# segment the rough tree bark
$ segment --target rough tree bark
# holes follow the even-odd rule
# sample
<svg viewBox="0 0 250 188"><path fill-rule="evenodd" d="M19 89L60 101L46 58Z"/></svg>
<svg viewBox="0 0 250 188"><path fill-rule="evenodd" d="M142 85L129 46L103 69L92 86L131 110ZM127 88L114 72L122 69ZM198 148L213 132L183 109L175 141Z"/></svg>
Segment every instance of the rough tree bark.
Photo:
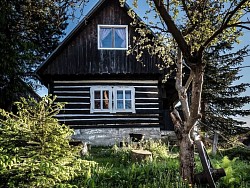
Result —
<svg viewBox="0 0 250 188"><path fill-rule="evenodd" d="M197 122L201 117L200 113L201 95L203 81L204 69L205 68L202 63L201 59L196 58L197 62L196 66L192 67L189 77L184 86L183 81L183 72L182 74L183 66L183 62L181 50L179 48L178 53L178 58L176 63L177 69L176 78L176 82L175 86L178 93L179 99L181 103L182 113L183 111L183 117L181 117L175 108L171 114L171 117L173 121L176 135L180 146L180 171L183 179L189 181L187 182L193 185L194 183L194 144L192 138L192 131L194 127ZM191 82L192 82L191 104L189 104L188 95L187 91Z"/></svg>
<svg viewBox="0 0 250 188"><path fill-rule="evenodd" d="M175 127L175 131L180 147L180 151L179 155L180 161L180 172L182 176L183 179L188 181L188 183L193 184L194 180L194 145L192 139L190 138L190 134L189 134L191 130L189 130L185 127L188 127L184 124L186 124L180 117L177 110L174 110L171 114L172 119Z"/></svg>

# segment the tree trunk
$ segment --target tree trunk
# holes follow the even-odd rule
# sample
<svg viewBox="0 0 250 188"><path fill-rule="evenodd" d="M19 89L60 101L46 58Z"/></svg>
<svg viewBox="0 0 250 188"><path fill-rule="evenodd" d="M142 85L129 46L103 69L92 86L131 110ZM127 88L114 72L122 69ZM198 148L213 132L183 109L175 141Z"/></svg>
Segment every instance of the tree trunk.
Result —
<svg viewBox="0 0 250 188"><path fill-rule="evenodd" d="M189 184L194 185L194 165L195 167L194 158L194 145L192 139L190 138L192 130L193 129L187 129L187 127L191 127L186 124L187 122L182 121L181 117L176 109L174 109L171 113L171 117L173 121L174 125L174 130L176 134L180 148L179 156L180 160L180 173L183 179L184 180L188 182Z"/></svg>
<svg viewBox="0 0 250 188"><path fill-rule="evenodd" d="M190 134L183 134L181 140L179 140L180 147L180 151L179 155L180 159L180 170L183 180L187 180L189 184L192 184L193 186L194 180L194 145L192 141L190 140L189 135Z"/></svg>

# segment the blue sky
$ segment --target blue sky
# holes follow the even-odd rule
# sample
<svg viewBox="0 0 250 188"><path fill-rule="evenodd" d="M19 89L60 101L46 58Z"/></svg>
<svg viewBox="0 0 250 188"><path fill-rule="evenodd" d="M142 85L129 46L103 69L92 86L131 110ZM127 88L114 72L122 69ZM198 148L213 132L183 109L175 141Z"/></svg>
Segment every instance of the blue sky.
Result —
<svg viewBox="0 0 250 188"><path fill-rule="evenodd" d="M244 31L244 36L240 38L241 42L241 43L235 45L235 50L239 49L247 45L250 45L250 31ZM240 73L240 75L243 75L241 79L234 84L245 83L249 83L250 81L250 68L243 68ZM87 14L98 1L99 0L92 0L84 7L83 11L84 15L83 16ZM69 20L69 25L66 31L66 35L78 24L80 20L76 19L74 20ZM38 91L38 94L42 96L46 95L47 94L47 90L46 88L42 88L42 89ZM245 58L244 63L241 65L244 66L250 66L250 57L246 57L248 58ZM248 122L248 123L250 127L250 117L244 117L246 118L241 118ZM242 95L250 95L250 88L248 88L246 92ZM145 2L146 1L138 1L143 5L139 5L139 7L144 6ZM250 104L244 106L245 109L250 109ZM129 0L128 3L129 3L133 0ZM138 14L140 15L140 10Z"/></svg>

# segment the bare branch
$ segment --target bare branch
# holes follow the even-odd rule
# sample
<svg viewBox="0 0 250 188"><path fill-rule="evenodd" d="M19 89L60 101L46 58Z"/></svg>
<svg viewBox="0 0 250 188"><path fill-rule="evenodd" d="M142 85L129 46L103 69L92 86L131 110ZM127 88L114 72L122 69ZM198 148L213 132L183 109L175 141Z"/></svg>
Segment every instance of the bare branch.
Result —
<svg viewBox="0 0 250 188"><path fill-rule="evenodd" d="M237 23L228 25L227 27L229 28L230 27L237 27L242 28L248 30L250 30L250 27L243 25L241 25L246 23L247 22L239 22ZM249 23L250 25L250 22L248 22ZM241 23L242 23L243 24L241 24Z"/></svg>
<svg viewBox="0 0 250 188"><path fill-rule="evenodd" d="M180 116L178 111L175 108L170 114L172 120L174 125L174 129L177 137L179 140L182 139L183 126L184 126L183 122Z"/></svg>
<svg viewBox="0 0 250 188"><path fill-rule="evenodd" d="M185 88L187 91L193 79L193 71L191 70L189 77L184 87L185 87Z"/></svg>
<svg viewBox="0 0 250 188"><path fill-rule="evenodd" d="M178 94L181 104L183 110L184 118L185 121L189 118L190 114L188 100L187 93L187 89L182 85L183 75L182 76L183 63L181 50L178 47L178 52L177 56L178 58L176 64L177 67L176 80L175 86L178 93Z"/></svg>

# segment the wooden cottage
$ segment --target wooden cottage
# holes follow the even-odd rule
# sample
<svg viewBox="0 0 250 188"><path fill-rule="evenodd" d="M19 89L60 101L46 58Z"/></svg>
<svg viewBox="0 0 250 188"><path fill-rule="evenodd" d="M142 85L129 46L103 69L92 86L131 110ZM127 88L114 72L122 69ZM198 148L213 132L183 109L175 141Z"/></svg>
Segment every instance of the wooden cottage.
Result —
<svg viewBox="0 0 250 188"><path fill-rule="evenodd" d="M144 134L146 138L160 138L162 131L170 131L173 129L169 114L169 109L177 95L171 80L164 84L162 82L163 73L156 67L157 59L145 53L143 56L143 61L144 65L136 61L135 57L131 55L127 56L126 51L132 42L132 37L136 34L133 27L129 26L132 20L127 14L128 6L121 7L118 0L100 0L90 12L36 71L37 74L42 83L48 88L49 93L57 96L57 102L67 102L64 108L57 117L59 121L75 129L75 133L74 138L86 141L93 144L109 145L129 138L129 133Z"/></svg>

